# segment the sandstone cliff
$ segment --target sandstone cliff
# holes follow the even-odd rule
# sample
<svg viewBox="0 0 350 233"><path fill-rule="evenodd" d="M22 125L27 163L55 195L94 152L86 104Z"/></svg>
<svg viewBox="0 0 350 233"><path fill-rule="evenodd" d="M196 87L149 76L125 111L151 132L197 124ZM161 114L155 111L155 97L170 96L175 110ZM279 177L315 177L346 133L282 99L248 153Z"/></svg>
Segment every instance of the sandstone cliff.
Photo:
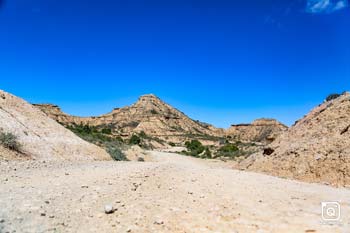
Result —
<svg viewBox="0 0 350 233"><path fill-rule="evenodd" d="M44 113L23 100L10 94L0 90L0 130L7 133L11 133L17 136L19 141L22 146L21 151L23 155L31 158L48 160L61 159L76 160L95 159L100 160L109 159L110 157L106 152L98 147L84 141L68 130L50 118ZM10 152L4 148L0 148L0 152L4 155L0 155L2 158L18 156L18 153Z"/></svg>
<svg viewBox="0 0 350 233"><path fill-rule="evenodd" d="M345 93L338 98L324 103L312 110L309 114L299 121L285 133L283 134L263 152L253 155L241 163L241 168L247 168L254 171L259 171L274 175L293 178L313 182L325 182L334 185L350 185L350 93Z"/></svg>
<svg viewBox="0 0 350 233"><path fill-rule="evenodd" d="M252 142L257 142L270 143L276 139L276 138L289 128L276 120L272 119L261 118L263 119L256 119L253 123L249 124L243 124L233 125L226 131L226 135L231 137L237 140Z"/></svg>

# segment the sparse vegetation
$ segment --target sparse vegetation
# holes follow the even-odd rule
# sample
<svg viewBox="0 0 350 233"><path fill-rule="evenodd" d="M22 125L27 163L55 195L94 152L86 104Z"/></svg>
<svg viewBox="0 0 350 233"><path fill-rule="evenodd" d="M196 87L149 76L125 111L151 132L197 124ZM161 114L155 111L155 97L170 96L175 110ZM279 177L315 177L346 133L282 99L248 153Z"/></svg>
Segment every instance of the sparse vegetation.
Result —
<svg viewBox="0 0 350 233"><path fill-rule="evenodd" d="M19 152L20 152L21 146L21 145L18 140L18 137L15 135L11 133L0 132L0 144L6 148L12 150Z"/></svg>
<svg viewBox="0 0 350 233"><path fill-rule="evenodd" d="M85 140L95 144L104 144L105 142L109 142L113 141L114 138L110 136L108 136L104 134L97 129L97 127L82 124L76 125L78 124L73 124L66 127Z"/></svg>
<svg viewBox="0 0 350 233"><path fill-rule="evenodd" d="M203 153L202 158L206 158L211 159L212 158L212 154L209 148L207 146L205 149L204 155Z"/></svg>
<svg viewBox="0 0 350 233"><path fill-rule="evenodd" d="M121 150L123 146L123 140L122 138L118 136L116 137L112 135L112 133L111 129L107 128L102 128L102 130L100 130L96 127L82 124L76 125L78 124L73 124L66 127L69 129L84 140L104 148L110 155L113 160L118 161L124 161L128 159L126 157Z"/></svg>
<svg viewBox="0 0 350 233"><path fill-rule="evenodd" d="M185 145L187 149L191 154L191 155L196 156L197 156L202 153L205 149L205 148L200 141L196 140L192 140L187 142L186 141Z"/></svg>
<svg viewBox="0 0 350 233"><path fill-rule="evenodd" d="M169 142L168 144L173 147L175 147L177 145L173 142Z"/></svg>
<svg viewBox="0 0 350 233"><path fill-rule="evenodd" d="M226 141L226 139L222 137L215 136L206 134L183 134L185 135L180 135L191 139L203 140L214 141L222 141L220 140Z"/></svg>
<svg viewBox="0 0 350 233"><path fill-rule="evenodd" d="M141 131L139 135L141 138L148 138L147 134L143 131Z"/></svg>
<svg viewBox="0 0 350 233"><path fill-rule="evenodd" d="M109 153L113 160L118 161L126 161L128 160L126 156L121 150L120 148L112 146L107 146L106 152L107 151Z"/></svg>
<svg viewBox="0 0 350 233"><path fill-rule="evenodd" d="M156 137L151 137L153 136L148 135L143 131L139 132L141 133L135 134L129 139L129 144L132 145L138 145L143 148L146 149L153 149L152 143L150 142L154 141L157 142L162 145L165 145L165 141L160 138Z"/></svg>
<svg viewBox="0 0 350 233"><path fill-rule="evenodd" d="M226 157L233 158L239 155L239 149L236 145L229 143L227 143L218 150L216 157Z"/></svg>
<svg viewBox="0 0 350 233"><path fill-rule="evenodd" d="M113 134L112 133L112 129L108 128L103 128L101 131L101 133L109 135Z"/></svg>
<svg viewBox="0 0 350 233"><path fill-rule="evenodd" d="M209 147L202 145L202 143L200 141L196 140L190 140L192 141L187 141L185 144L187 150L182 151L181 153L185 155L201 158L205 159L209 159L213 158L212 153Z"/></svg>
<svg viewBox="0 0 350 233"><path fill-rule="evenodd" d="M331 94L326 98L326 101L330 101L336 99L341 96L341 94L335 93Z"/></svg>
<svg viewBox="0 0 350 233"><path fill-rule="evenodd" d="M152 114L157 115L159 113L154 109L152 109L151 112Z"/></svg>
<svg viewBox="0 0 350 233"><path fill-rule="evenodd" d="M135 134L133 135L132 136L129 141L129 144L134 145L140 145L141 143L141 138Z"/></svg>

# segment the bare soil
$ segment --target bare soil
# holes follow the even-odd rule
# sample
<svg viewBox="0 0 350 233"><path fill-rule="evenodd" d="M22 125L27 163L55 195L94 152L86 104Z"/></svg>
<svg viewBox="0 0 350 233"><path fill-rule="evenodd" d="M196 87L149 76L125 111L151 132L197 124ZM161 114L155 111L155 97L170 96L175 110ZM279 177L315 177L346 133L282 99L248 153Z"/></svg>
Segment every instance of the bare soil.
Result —
<svg viewBox="0 0 350 233"><path fill-rule="evenodd" d="M119 162L105 161L101 162L33 161L0 161L0 232L153 232L245 232L274 233L289 232L293 233L304 232L325 232L329 233L350 232L350 190L343 188L339 189L323 185L305 183L248 172L231 169L228 162L199 160L171 153L157 152L149 152L152 162ZM323 224L321 217L321 205L322 201L342 201L342 222L334 225ZM115 210L113 214L105 214L105 205L112 205Z"/></svg>

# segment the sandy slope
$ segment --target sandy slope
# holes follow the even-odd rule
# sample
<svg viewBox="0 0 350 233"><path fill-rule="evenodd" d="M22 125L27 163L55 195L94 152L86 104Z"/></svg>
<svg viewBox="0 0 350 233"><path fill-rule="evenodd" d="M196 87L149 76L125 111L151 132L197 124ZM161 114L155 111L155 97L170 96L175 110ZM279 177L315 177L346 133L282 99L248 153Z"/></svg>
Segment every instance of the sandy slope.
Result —
<svg viewBox="0 0 350 233"><path fill-rule="evenodd" d="M1 90L0 91L0 132L11 133L17 136L21 146L22 157L18 156L14 154L9 156L9 153L2 153L3 149L0 148L0 158L18 157L21 159L30 157L35 159L56 160L60 159L69 160L111 160L110 156L102 149L81 139L69 130L47 116L47 115L24 100Z"/></svg>
<svg viewBox="0 0 350 233"><path fill-rule="evenodd" d="M326 182L334 186L350 186L350 93L346 92L338 98L326 102L316 107L300 120L286 132L279 137L269 146L273 153L270 154L261 152L251 155L240 164L240 168L245 168L252 171L257 171L276 176L287 177L309 182Z"/></svg>
<svg viewBox="0 0 350 233"><path fill-rule="evenodd" d="M154 162L141 163L133 162L63 162L55 163L51 162L41 163L35 161L13 162L0 162L0 232L14 231L21 232L261 232L331 232L350 232L350 190L342 189L281 179L259 174L239 171L230 169L228 165L220 162L206 161L160 152L151 152ZM343 205L343 221L341 225L330 226L321 224L320 201L341 200ZM106 215L103 208L107 204L111 204L118 209L114 214Z"/></svg>

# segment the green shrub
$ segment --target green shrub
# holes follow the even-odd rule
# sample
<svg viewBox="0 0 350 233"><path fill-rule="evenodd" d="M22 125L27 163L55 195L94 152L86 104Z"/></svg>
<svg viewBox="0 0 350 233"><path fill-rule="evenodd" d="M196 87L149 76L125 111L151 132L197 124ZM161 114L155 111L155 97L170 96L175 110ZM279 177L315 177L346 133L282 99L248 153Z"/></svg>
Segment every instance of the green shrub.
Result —
<svg viewBox="0 0 350 233"><path fill-rule="evenodd" d="M326 101L330 101L335 99L341 96L340 94L334 93L332 94L330 94L326 99Z"/></svg>
<svg viewBox="0 0 350 233"><path fill-rule="evenodd" d="M193 156L197 156L196 157L202 153L205 149L205 148L200 141L196 140L192 140L192 141L189 142L188 140L185 144L185 145L189 153L189 155Z"/></svg>
<svg viewBox="0 0 350 233"><path fill-rule="evenodd" d="M239 155L240 153L239 149L236 145L229 143L223 146L219 149L216 157L228 157L233 158Z"/></svg>
<svg viewBox="0 0 350 233"><path fill-rule="evenodd" d="M101 133L111 135L112 133L112 129L108 128L103 128L101 131Z"/></svg>
<svg viewBox="0 0 350 233"><path fill-rule="evenodd" d="M0 132L0 144L6 148L10 149L11 150L17 151L19 152L21 148L21 144L18 141L18 137L15 135L11 133L8 133Z"/></svg>
<svg viewBox="0 0 350 233"><path fill-rule="evenodd" d="M134 136L133 134L129 141L129 144L134 145L140 145L141 143L141 138L138 136L134 134Z"/></svg>
<svg viewBox="0 0 350 233"><path fill-rule="evenodd" d="M116 136L114 139L119 142L122 143L124 142L123 138L120 136Z"/></svg>
<svg viewBox="0 0 350 233"><path fill-rule="evenodd" d="M141 131L139 135L141 138L147 138L147 134L143 131Z"/></svg>
<svg viewBox="0 0 350 233"><path fill-rule="evenodd" d="M169 145L173 147L175 147L177 145L173 142L169 142Z"/></svg>
<svg viewBox="0 0 350 233"><path fill-rule="evenodd" d="M205 151L202 157L203 158L208 158L208 159L212 158L212 154L209 148L207 147L206 146Z"/></svg>
<svg viewBox="0 0 350 233"><path fill-rule="evenodd" d="M116 161L128 161L127 157L126 156L119 148L115 147L107 147L106 151L110 154L111 158Z"/></svg>
<svg viewBox="0 0 350 233"><path fill-rule="evenodd" d="M159 113L154 109L153 110L152 108L151 113L155 115Z"/></svg>
<svg viewBox="0 0 350 233"><path fill-rule="evenodd" d="M238 151L239 149L236 145L229 143L223 146L219 149L219 152L228 153Z"/></svg>

